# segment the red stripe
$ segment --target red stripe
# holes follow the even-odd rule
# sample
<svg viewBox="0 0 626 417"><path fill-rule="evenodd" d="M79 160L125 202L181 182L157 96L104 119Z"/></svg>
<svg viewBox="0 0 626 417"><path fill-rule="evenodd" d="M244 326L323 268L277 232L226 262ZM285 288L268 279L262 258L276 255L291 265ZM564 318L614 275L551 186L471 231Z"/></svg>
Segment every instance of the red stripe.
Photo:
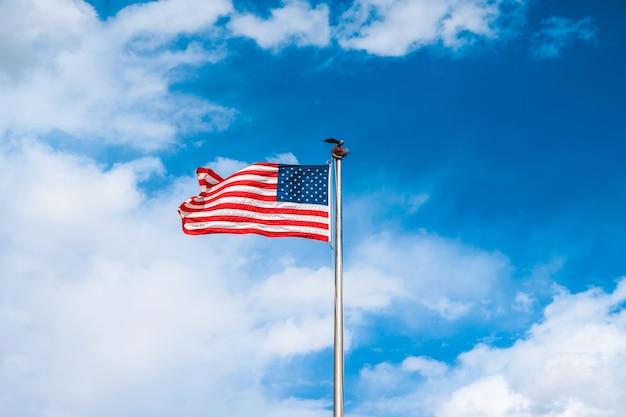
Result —
<svg viewBox="0 0 626 417"><path fill-rule="evenodd" d="M282 226L305 227L312 227L327 230L329 227L327 223L322 223L309 221L293 220L272 220L252 218L243 216L221 216L196 217L192 218L188 217L184 218L184 223L207 223L216 222L251 223L272 226Z"/></svg>
<svg viewBox="0 0 626 417"><path fill-rule="evenodd" d="M246 229L213 228L209 229L193 229L191 230L185 229L183 224L183 233L190 235L219 234L219 233L236 234L256 234L268 237L299 237L329 242L329 237L325 235L319 234L296 232L271 232L252 228Z"/></svg>
<svg viewBox="0 0 626 417"><path fill-rule="evenodd" d="M200 178L202 179L199 179L199 183L201 187L203 186L207 188L211 188L213 186L217 184L218 183L213 183L208 181L204 178Z"/></svg>
<svg viewBox="0 0 626 417"><path fill-rule="evenodd" d="M276 190L278 185L275 183L268 183L260 182L252 180L240 180L227 183L228 184L222 183L218 184L209 189L205 194L207 196L211 196L231 187L238 186L249 186L261 189Z"/></svg>
<svg viewBox="0 0 626 417"><path fill-rule="evenodd" d="M199 178L201 174L209 176L214 179L218 183L224 181L224 179L212 170L208 168L201 168L203 167L196 169L196 173ZM205 182L207 180L201 179Z"/></svg>
<svg viewBox="0 0 626 417"><path fill-rule="evenodd" d="M228 187L238 182L235 181L230 181L232 178L236 178L237 176L250 175L254 175L262 177L271 178L278 178L278 169L270 171L251 169L247 170L239 171L233 174L224 180L220 178L219 182L216 184L211 184L212 188L216 190L221 188ZM279 166L276 164L267 163L263 164L254 164L259 165L275 167L277 168ZM259 183L263 183L263 181L259 181ZM210 193L214 190L209 190ZM228 183L224 182L228 181Z"/></svg>
<svg viewBox="0 0 626 417"><path fill-rule="evenodd" d="M250 199L262 201L272 202L276 202L276 195L262 195L250 192L227 191L220 195L212 198L207 199L207 194L203 193L187 203L182 203L186 208L190 205L195 205L203 207L208 204L226 197L236 197L244 199ZM192 209L188 211L198 211L204 209ZM197 201L204 196L206 198L201 201Z"/></svg>
<svg viewBox="0 0 626 417"><path fill-rule="evenodd" d="M205 208L192 208L185 206L184 211L193 212L205 212L209 213L216 210L227 209L241 210L259 213L265 213L272 214L276 213L285 214L292 214L296 215L328 217L328 211L292 208L274 207L261 207L252 205L237 203L223 203Z"/></svg>

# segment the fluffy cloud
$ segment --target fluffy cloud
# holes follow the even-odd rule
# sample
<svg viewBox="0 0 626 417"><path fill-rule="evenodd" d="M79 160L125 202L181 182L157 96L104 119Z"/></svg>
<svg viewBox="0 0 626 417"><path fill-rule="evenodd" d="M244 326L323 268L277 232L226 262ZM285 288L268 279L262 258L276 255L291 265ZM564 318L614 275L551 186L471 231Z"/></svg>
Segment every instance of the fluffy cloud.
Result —
<svg viewBox="0 0 626 417"><path fill-rule="evenodd" d="M171 0L130 7L106 22L100 21L91 7L81 1L60 0L42 1L30 0L18 3L2 2L0 7L11 13L0 13L7 36L3 36L0 46L6 57L0 67L0 134L20 133L60 135L82 140L94 139L150 150L169 145L182 133L225 128L230 122L235 112L194 96L170 91L170 85L178 80L177 69L216 61L223 55L218 49L209 51L191 41L185 49L170 48L171 42L186 34L210 29L218 17L229 12L230 2L201 2L185 0Z"/></svg>
<svg viewBox="0 0 626 417"><path fill-rule="evenodd" d="M384 56L402 56L424 46L440 44L455 51L479 38L490 39L498 37L498 19L502 13L499 7L502 1L493 2L481 0L471 1L449 0L444 1L426 0L357 0L341 17L341 23L338 29L339 44L345 48L364 50L372 54Z"/></svg>
<svg viewBox="0 0 626 417"><path fill-rule="evenodd" d="M91 7L81 1L63 0L52 1L30 0L17 2L5 1L0 2L0 54L3 58L0 62L0 81L7 76L11 78L19 78L30 68L39 65L63 49L79 46L81 36L95 19L95 13Z"/></svg>
<svg viewBox="0 0 626 417"><path fill-rule="evenodd" d="M433 415L437 417L464 416L515 417L597 416L616 417L622 415L625 405L623 390L626 367L626 316L623 307L626 296L626 280L622 280L611 294L596 288L575 295L563 291L545 308L543 320L532 327L524 338L507 348L495 348L482 344L459 356L453 367L425 357L409 357L398 366L385 363L363 369L360 381L366 392L373 396L380 395L377 399L364 399L364 405L357 414L404 415ZM382 383L386 389L389 385L406 387L401 395L387 397L384 389L377 394L377 385ZM373 412L385 408L387 413Z"/></svg>
<svg viewBox="0 0 626 417"><path fill-rule="evenodd" d="M161 0L161 1L142 3L129 6L121 10L111 24L115 27L117 35L127 38L146 36L153 38L174 38L182 34L191 34L211 31L218 17L229 15L232 11L232 3L228 0L216 0L209 2L198 0Z"/></svg>
<svg viewBox="0 0 626 417"><path fill-rule="evenodd" d="M353 255L356 259L354 275L362 275L369 271L383 271L386 276L401 280L401 286L410 296L405 300L407 309L412 312L418 311L418 306L449 320L455 320L472 313L480 315L484 307L492 312L498 309L497 304L489 306L485 304L496 300L501 286L508 280L511 268L506 257L498 253L490 253L426 233L414 235L401 236L386 234L366 238Z"/></svg>
<svg viewBox="0 0 626 417"><path fill-rule="evenodd" d="M329 8L324 4L319 4L314 7L304 0L287 1L282 7L271 9L269 18L262 18L251 13L234 14L228 26L234 35L253 38L260 47L274 51L290 45L326 47L334 38L342 48L361 50L373 55L386 56L403 56L425 46L440 46L447 50L456 51L479 40L495 40L509 35L510 30L508 26L517 24L517 15L524 5L523 1L509 0L488 1L484 0L356 0L343 11L337 10L338 17L331 27Z"/></svg>
<svg viewBox="0 0 626 417"><path fill-rule="evenodd" d="M287 45L324 47L328 45L330 40L329 15L328 5L322 4L312 7L308 2L300 0L288 1L282 8L271 9L271 16L267 19L262 19L252 14L248 13L233 16L228 28L237 36L245 36L253 39L263 48L276 50Z"/></svg>

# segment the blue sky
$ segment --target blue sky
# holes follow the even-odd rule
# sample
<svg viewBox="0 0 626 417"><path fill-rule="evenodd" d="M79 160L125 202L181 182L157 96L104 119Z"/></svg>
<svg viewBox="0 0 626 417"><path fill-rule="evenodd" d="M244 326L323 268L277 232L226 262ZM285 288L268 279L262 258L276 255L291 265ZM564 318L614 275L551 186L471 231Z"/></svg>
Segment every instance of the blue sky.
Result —
<svg viewBox="0 0 626 417"><path fill-rule="evenodd" d="M622 1L459 0L249 1L225 0L162 0L147 2L92 0L0 0L0 355L0 415L33 417L116 416L330 416L332 412L332 264L329 246L315 241L225 235L185 236L180 229L177 204L198 192L194 168L209 165L224 177L247 164L263 160L308 164L325 163L330 148L321 141L330 136L344 139L351 152L344 164L344 245L346 316L346 416L493 417L621 416L626 405L626 328L625 185L626 89L626 4Z"/></svg>

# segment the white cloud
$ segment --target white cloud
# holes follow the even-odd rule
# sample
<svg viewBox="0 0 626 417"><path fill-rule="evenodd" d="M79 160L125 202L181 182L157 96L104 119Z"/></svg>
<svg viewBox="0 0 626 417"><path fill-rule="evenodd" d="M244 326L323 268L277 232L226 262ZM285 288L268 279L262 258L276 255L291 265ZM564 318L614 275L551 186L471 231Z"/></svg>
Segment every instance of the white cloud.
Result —
<svg viewBox="0 0 626 417"><path fill-rule="evenodd" d="M229 158L217 157L215 160L206 164L207 167L210 168L223 178L225 178L244 168L250 164L243 161L234 160Z"/></svg>
<svg viewBox="0 0 626 417"><path fill-rule="evenodd" d="M214 170L219 175L224 178L229 176L251 164L252 162L241 161L223 157L218 157L213 161L206 163L205 166ZM292 152L272 155L266 158L266 161L271 162L287 164L298 164L298 160Z"/></svg>
<svg viewBox="0 0 626 417"><path fill-rule="evenodd" d="M333 335L332 272L329 268L321 268L315 271L305 268L287 267L284 271L271 276L250 291L249 306L258 313L258 317L263 319L256 324L268 332L268 338L261 347L262 354L274 354L279 351L281 355L289 355L317 351L332 345L333 341Z"/></svg>
<svg viewBox="0 0 626 417"><path fill-rule="evenodd" d="M10 6L4 1L0 6L10 13L2 16L11 29L15 23L21 30L12 30L0 44L0 49L8 53L0 69L0 133L65 135L80 140L98 139L111 143L128 145L141 149L157 149L173 143L178 135L193 131L206 131L225 128L233 118L234 111L193 96L170 91L170 86L180 76L173 70L219 60L223 54L219 49L208 51L191 41L183 50L170 48L170 42L181 34L208 30L219 16L229 12L230 3L174 0L133 6L105 22L98 20L92 8L81 1L57 0L32 1Z"/></svg>
<svg viewBox="0 0 626 417"><path fill-rule="evenodd" d="M594 42L597 38L597 29L592 23L591 18L585 18L575 22L571 19L554 16L543 21L541 29L533 36L531 49L534 56L538 58L553 58L561 55L563 50L577 40L587 43Z"/></svg>
<svg viewBox="0 0 626 417"><path fill-rule="evenodd" d="M210 31L219 17L228 15L233 11L231 0L214 0L210 1L198 0L161 0L152 2L142 3L129 6L121 10L111 22L115 29L117 34L127 38L146 36L152 38L174 38L182 34L189 34Z"/></svg>
<svg viewBox="0 0 626 417"><path fill-rule="evenodd" d="M60 50L79 46L81 34L88 29L96 17L94 9L82 1L68 0L57 0L53 1L39 0L9 1L0 1L0 57L0 81L3 73L13 78L22 78L28 70L55 55Z"/></svg>
<svg viewBox="0 0 626 417"><path fill-rule="evenodd" d="M527 312L531 311L532 306L538 301L532 295L525 292L519 292L515 295L514 304L512 305L513 309L522 311Z"/></svg>
<svg viewBox="0 0 626 417"><path fill-rule="evenodd" d="M440 417L486 416L491 417L562 417L621 416L626 405L622 388L626 380L626 317L624 306L626 299L626 279L622 279L612 293L606 293L598 289L593 289L577 294L571 294L563 290L545 309L543 321L532 326L526 336L508 348L496 348L481 344L459 356L454 366L447 366L429 358L409 357L398 366L387 363L365 368L361 376L361 383L367 396L355 414L392 416L425 415ZM395 396L386 390L390 386L405 386L405 392ZM417 378L410 375L416 370L421 374Z"/></svg>
<svg viewBox="0 0 626 417"><path fill-rule="evenodd" d="M401 364L401 369L404 371L418 372L427 377L436 377L445 374L448 370L448 366L444 363L423 356L417 357L412 356L405 359Z"/></svg>
<svg viewBox="0 0 626 417"><path fill-rule="evenodd" d="M464 387L453 393L450 402L444 404L436 413L437 417L479 416L490 417L530 417L529 401L521 395L511 391L506 382L502 377L490 377L474 382L470 386Z"/></svg>
<svg viewBox="0 0 626 417"><path fill-rule="evenodd" d="M284 164L298 164L298 160L294 154L290 152L286 152L288 153L281 153L273 155L267 158L267 161L272 162Z"/></svg>
<svg viewBox="0 0 626 417"><path fill-rule="evenodd" d="M492 3L485 1L477 2L461 3L452 9L450 13L442 22L442 32L441 36L444 46L456 49L466 44L469 40L465 35L470 34L476 37L493 38L497 32L493 27L498 15L498 3Z"/></svg>
<svg viewBox="0 0 626 417"><path fill-rule="evenodd" d="M466 0L358 0L342 15L337 31L338 43L345 48L363 50L371 54L385 56L402 56L425 46L440 44L455 51L478 38L491 39L498 37L498 19L502 13L499 8L502 1Z"/></svg>
<svg viewBox="0 0 626 417"><path fill-rule="evenodd" d="M387 271L374 265L370 265L362 259L357 259L354 265L344 271L346 292L344 296L346 306L351 314L366 310L371 310L375 311L387 308L392 300L409 297L409 293L405 287L402 278L407 278L390 275Z"/></svg>
<svg viewBox="0 0 626 417"><path fill-rule="evenodd" d="M450 320L455 320L472 313L480 315L483 308L497 310L498 293L508 280L511 271L508 259L499 253L490 253L453 241L429 234L423 234L403 236L387 234L365 238L354 255L357 265L366 265L387 276L390 283L399 280L403 294L407 295L405 308L415 314L417 305ZM485 305L486 300L495 304L491 306Z"/></svg>
<svg viewBox="0 0 626 417"><path fill-rule="evenodd" d="M301 0L292 0L286 2L282 8L271 9L271 16L266 20L249 13L245 13L233 16L228 26L234 35L252 38L263 48L276 50L289 45L304 46L314 46L323 47L328 45L330 41L329 14L328 6L322 4L312 7L308 2Z"/></svg>

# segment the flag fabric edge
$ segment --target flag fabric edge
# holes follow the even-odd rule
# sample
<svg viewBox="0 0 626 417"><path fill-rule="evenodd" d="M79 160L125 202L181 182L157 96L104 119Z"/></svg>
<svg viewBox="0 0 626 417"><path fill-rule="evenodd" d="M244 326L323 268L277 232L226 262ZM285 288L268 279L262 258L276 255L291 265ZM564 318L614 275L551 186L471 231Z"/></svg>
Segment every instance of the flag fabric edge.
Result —
<svg viewBox="0 0 626 417"><path fill-rule="evenodd" d="M267 237L297 237L330 242L330 205L331 201L330 182L330 165L295 165L264 162L259 162L247 166L224 179L209 168L200 167L196 171L201 193L186 200L179 205L178 209L182 222L182 229L185 234L196 235L225 233L230 234L255 234ZM279 201L280 197L287 201Z"/></svg>

